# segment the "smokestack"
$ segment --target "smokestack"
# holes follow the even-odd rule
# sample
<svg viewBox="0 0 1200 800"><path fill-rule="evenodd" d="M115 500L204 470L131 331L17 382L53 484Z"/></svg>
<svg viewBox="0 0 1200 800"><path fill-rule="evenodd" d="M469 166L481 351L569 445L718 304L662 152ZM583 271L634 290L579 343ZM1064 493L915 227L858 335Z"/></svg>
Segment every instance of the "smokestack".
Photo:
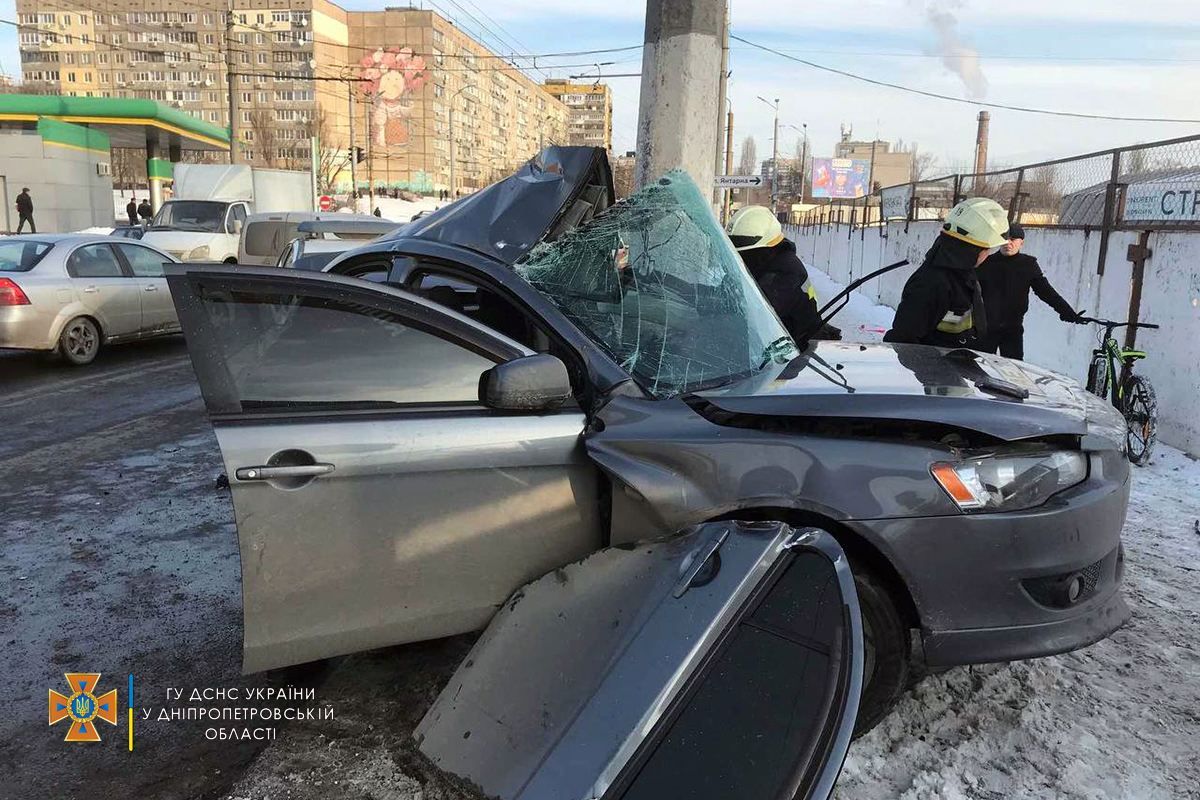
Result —
<svg viewBox="0 0 1200 800"><path fill-rule="evenodd" d="M979 111L978 121L974 171L977 174L987 172L987 163L989 128L990 116L989 111Z"/></svg>

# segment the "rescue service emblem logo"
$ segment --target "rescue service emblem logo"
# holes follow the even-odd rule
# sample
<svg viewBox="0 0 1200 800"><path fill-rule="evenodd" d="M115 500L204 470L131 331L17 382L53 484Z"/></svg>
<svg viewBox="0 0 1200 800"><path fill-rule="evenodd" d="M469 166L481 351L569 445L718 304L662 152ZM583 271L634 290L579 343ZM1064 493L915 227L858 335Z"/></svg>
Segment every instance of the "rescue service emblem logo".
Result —
<svg viewBox="0 0 1200 800"><path fill-rule="evenodd" d="M100 677L100 673L64 673L71 693L66 695L49 689L48 712L49 726L67 719L71 720L64 740L70 742L98 742L101 738L93 720L100 719L111 725L117 725L117 693L115 689L98 696L94 692Z"/></svg>

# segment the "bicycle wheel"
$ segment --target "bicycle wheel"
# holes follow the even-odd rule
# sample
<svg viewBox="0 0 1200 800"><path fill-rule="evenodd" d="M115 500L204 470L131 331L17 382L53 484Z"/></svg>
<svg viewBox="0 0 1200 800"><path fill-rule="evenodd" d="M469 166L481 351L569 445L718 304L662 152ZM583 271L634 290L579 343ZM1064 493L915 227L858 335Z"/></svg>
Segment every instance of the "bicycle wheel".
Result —
<svg viewBox="0 0 1200 800"><path fill-rule="evenodd" d="M1086 390L1098 396L1107 399L1108 391L1108 365L1107 358L1102 354L1094 354L1087 376Z"/></svg>
<svg viewBox="0 0 1200 800"><path fill-rule="evenodd" d="M1127 450L1129 460L1136 465L1143 466L1148 462L1156 438L1157 418L1157 404L1155 392L1151 384L1141 376L1131 375L1125 380L1123 395L1122 412L1127 424Z"/></svg>

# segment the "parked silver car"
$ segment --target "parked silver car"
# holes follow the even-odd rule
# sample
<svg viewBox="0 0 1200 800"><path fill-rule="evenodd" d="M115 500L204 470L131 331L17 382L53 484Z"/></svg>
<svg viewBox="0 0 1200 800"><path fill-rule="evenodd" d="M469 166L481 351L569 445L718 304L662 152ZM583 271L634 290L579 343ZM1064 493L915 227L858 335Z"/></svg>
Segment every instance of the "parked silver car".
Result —
<svg viewBox="0 0 1200 800"><path fill-rule="evenodd" d="M70 364L83 365L92 362L103 345L179 332L180 327L163 272L163 264L177 259L144 243L105 236L70 234L27 234L0 239L0 347L58 352Z"/></svg>

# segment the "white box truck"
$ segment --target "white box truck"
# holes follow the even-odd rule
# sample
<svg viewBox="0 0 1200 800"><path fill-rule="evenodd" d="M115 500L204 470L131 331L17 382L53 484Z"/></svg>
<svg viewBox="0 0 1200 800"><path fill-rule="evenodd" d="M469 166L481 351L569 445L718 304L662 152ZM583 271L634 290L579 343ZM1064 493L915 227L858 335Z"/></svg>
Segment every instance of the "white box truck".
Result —
<svg viewBox="0 0 1200 800"><path fill-rule="evenodd" d="M175 164L174 169L174 191L171 199L162 204L142 239L184 261L218 261L232 263L237 262L240 233L248 215L259 212L313 211L313 200L309 172L254 168L244 165Z"/></svg>

